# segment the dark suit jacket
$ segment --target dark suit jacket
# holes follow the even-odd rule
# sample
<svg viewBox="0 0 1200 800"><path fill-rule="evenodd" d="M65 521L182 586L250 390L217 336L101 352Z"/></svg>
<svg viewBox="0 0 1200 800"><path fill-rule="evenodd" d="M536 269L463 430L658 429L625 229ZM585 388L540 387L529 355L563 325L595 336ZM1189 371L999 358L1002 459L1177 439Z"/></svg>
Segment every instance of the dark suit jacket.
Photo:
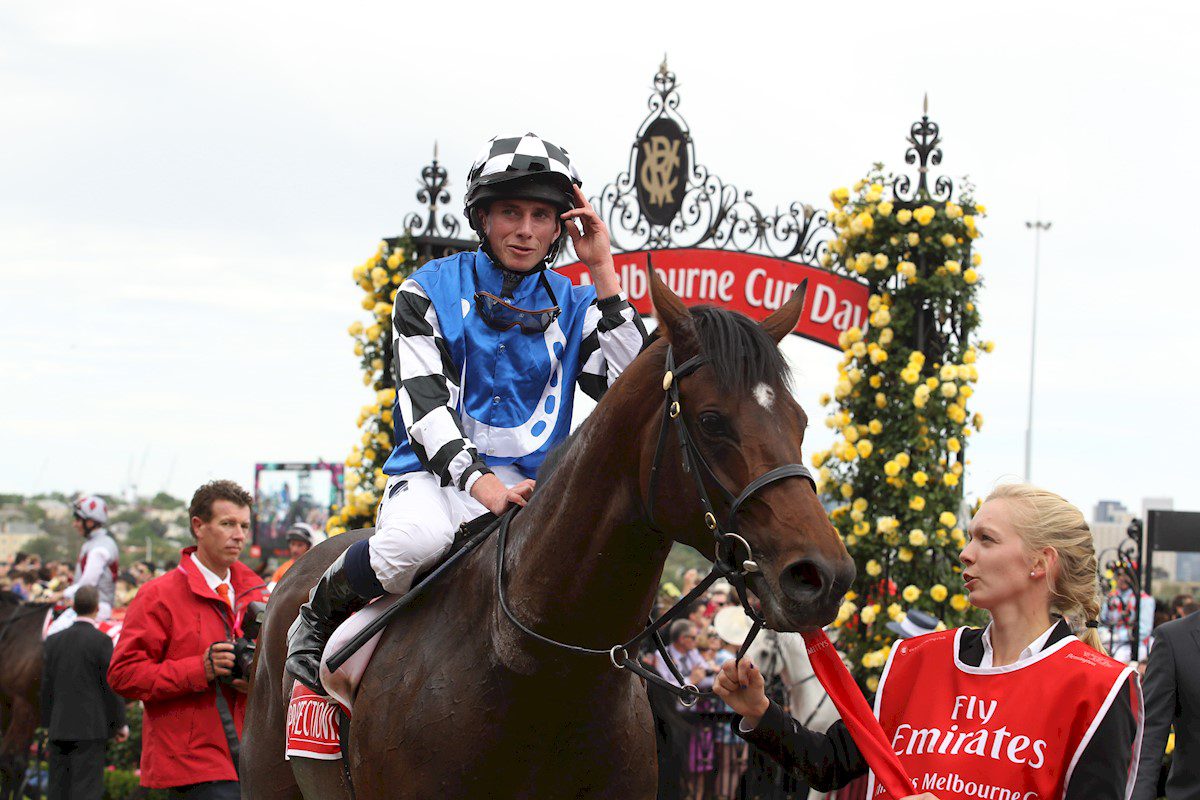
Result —
<svg viewBox="0 0 1200 800"><path fill-rule="evenodd" d="M112 640L89 622L80 620L67 629L48 638L45 643L41 696L42 725L47 728L51 740L75 741L109 739L125 724L125 704L109 687L106 677L113 650Z"/></svg>
<svg viewBox="0 0 1200 800"><path fill-rule="evenodd" d="M1173 723L1175 731L1175 746L1166 791L1167 800L1200 800L1200 612L1187 617L1163 624L1154 631L1154 644L1151 650L1144 679L1145 722L1138 774L1132 800L1155 800L1157 780L1168 734Z"/></svg>

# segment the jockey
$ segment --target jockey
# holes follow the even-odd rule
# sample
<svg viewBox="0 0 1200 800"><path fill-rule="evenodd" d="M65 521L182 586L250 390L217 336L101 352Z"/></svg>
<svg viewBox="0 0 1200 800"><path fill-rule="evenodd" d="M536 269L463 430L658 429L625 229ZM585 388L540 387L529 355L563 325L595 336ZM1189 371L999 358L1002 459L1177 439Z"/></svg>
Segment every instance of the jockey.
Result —
<svg viewBox="0 0 1200 800"><path fill-rule="evenodd" d="M383 469L388 476L373 536L350 546L321 577L289 632L288 671L323 695L318 668L326 641L340 621L378 595L406 593L417 574L448 552L460 524L490 512L499 515L513 504L524 506L533 490L538 469L550 450L570 434L575 384L596 400L635 357L644 343L645 329L619 288L606 227L580 190L581 181L566 151L534 135L493 138L469 171L464 214L482 242L479 249L431 261L413 273L399 288L392 313L397 395L393 412L396 445ZM577 286L550 269L568 235L591 276L591 285Z"/></svg>
<svg viewBox="0 0 1200 800"><path fill-rule="evenodd" d="M110 618L115 597L115 584L119 569L119 550L114 540L105 527L108 518L106 502L98 496L83 496L75 501L73 507L73 524L76 530L85 540L81 548L72 584L63 593L63 599L68 602L72 601L76 592L83 586L95 586L99 593L99 608L96 618L100 622ZM67 608L46 631L48 636L68 628L76 621L76 615L73 608Z"/></svg>
<svg viewBox="0 0 1200 800"><path fill-rule="evenodd" d="M281 564L273 574L269 583L272 589L295 563L302 556L306 553L316 544L325 540L326 536L322 533L318 532L309 524L302 522L296 522L287 530L286 539L289 555L289 559Z"/></svg>

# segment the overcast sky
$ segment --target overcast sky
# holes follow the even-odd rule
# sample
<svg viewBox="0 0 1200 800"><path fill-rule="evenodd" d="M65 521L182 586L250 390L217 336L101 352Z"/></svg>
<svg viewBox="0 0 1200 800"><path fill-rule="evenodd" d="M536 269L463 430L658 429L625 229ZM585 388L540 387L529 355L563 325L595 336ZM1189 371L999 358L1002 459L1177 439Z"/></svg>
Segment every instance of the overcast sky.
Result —
<svg viewBox="0 0 1200 800"><path fill-rule="evenodd" d="M495 133L532 130L570 149L592 194L622 170L665 49L702 164L768 206L799 200L825 206L830 189L853 183L875 160L902 169L906 135L926 91L944 139L943 175L970 176L990 216L981 222L984 335L999 345L983 362L974 406L987 420L971 443L968 494L985 494L995 481L1023 474L1034 242L1024 223L1039 216L1054 223L1043 239L1032 478L1085 508L1108 497L1138 509L1144 496L1174 496L1177 508L1200 509L1194 406L1198 391L1193 283L1200 132L1194 35L1200 15L1192 4L1004 4L1002 14L964 3L744 4L713 9L695 2L572 4L65 2L0 5L0 491L119 491L129 483L186 496L206 478L229 477L250 484L255 461L341 459L356 438L356 410L368 401L345 328L362 314L349 271L401 226L436 138L458 208L465 169L482 143ZM834 385L836 352L797 338L785 348L797 371L798 397L814 419L806 451L829 443L815 397Z"/></svg>

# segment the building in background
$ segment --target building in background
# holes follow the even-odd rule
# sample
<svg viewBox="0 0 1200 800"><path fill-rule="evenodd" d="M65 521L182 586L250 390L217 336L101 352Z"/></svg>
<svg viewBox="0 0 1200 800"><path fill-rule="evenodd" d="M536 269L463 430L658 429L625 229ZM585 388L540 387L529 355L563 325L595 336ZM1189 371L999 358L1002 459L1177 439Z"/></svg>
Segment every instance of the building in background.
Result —
<svg viewBox="0 0 1200 800"><path fill-rule="evenodd" d="M1124 515L1128 515L1128 511L1120 501L1112 500L1100 500L1096 505L1093 516L1094 523L1110 523L1118 521L1118 516Z"/></svg>

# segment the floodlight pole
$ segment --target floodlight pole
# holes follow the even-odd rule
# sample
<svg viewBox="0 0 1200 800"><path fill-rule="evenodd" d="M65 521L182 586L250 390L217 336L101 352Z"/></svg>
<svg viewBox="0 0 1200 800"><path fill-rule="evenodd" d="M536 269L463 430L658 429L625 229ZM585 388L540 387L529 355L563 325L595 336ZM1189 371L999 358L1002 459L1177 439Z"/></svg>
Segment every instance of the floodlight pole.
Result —
<svg viewBox="0 0 1200 800"><path fill-rule="evenodd" d="M1040 262L1040 237L1042 232L1050 229L1052 223L1048 221L1035 220L1026 222L1026 228L1035 230L1035 255L1033 289L1030 370L1026 433L1025 438L1024 471L1025 482L1031 482L1031 457L1036 348L1038 282Z"/></svg>

